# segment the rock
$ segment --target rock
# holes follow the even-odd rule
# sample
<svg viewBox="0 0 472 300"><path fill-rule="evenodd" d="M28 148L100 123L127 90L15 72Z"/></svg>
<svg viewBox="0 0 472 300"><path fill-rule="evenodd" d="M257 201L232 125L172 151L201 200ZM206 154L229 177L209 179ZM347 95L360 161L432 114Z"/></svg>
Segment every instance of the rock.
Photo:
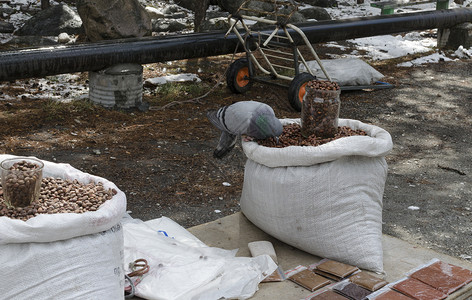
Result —
<svg viewBox="0 0 472 300"><path fill-rule="evenodd" d="M82 30L81 26L82 22L78 14L65 4L59 4L38 12L31 18L26 21L22 28L16 31L15 35L24 36L56 36L63 32L70 34L80 34Z"/></svg>
<svg viewBox="0 0 472 300"><path fill-rule="evenodd" d="M92 42L109 39L115 39L146 36L151 34L152 25L150 16L138 0L119 0L111 2L104 0L77 0L77 9L79 14L82 19L87 39Z"/></svg>
<svg viewBox="0 0 472 300"><path fill-rule="evenodd" d="M151 19L157 19L162 18L164 17L164 13L161 11L153 7L147 6L145 9L149 15Z"/></svg>
<svg viewBox="0 0 472 300"><path fill-rule="evenodd" d="M337 7L338 5L337 1L335 0L304 0L300 1L302 2L309 5L320 7Z"/></svg>
<svg viewBox="0 0 472 300"><path fill-rule="evenodd" d="M187 29L188 26L186 24L173 19L153 19L152 22L152 31L155 32L172 32L181 31Z"/></svg>
<svg viewBox="0 0 472 300"><path fill-rule="evenodd" d="M201 2L198 0L175 0L174 3L178 6L180 6L186 9L193 11L193 10L195 6L195 2ZM166 6L166 13L170 13L167 11L174 10L171 12L175 12L179 9L172 5L171 5L167 7Z"/></svg>
<svg viewBox="0 0 472 300"><path fill-rule="evenodd" d="M202 31L209 31L218 30L220 31L229 29L229 26L227 17L221 17L219 18L212 18L208 20L206 20L202 23L201 28Z"/></svg>
<svg viewBox="0 0 472 300"><path fill-rule="evenodd" d="M193 12L195 16L194 19L194 29L196 32L204 30L208 30L208 26L212 27L213 25L211 21L205 21L206 17L207 11L210 5L218 5L222 9L229 13L235 13L244 0L175 0L174 2L178 5ZM227 16L227 13L221 13L219 17L223 16ZM211 16L207 19L215 18L215 16ZM204 28L201 28L203 24ZM211 13L216 13L212 11Z"/></svg>
<svg viewBox="0 0 472 300"><path fill-rule="evenodd" d="M0 7L0 16L6 17L4 16L6 15L8 16L13 14L17 12L18 11L13 8L9 7Z"/></svg>
<svg viewBox="0 0 472 300"><path fill-rule="evenodd" d="M224 11L218 11L215 10L211 11L207 11L206 16L208 20L216 18L228 18L229 14L228 12Z"/></svg>
<svg viewBox="0 0 472 300"><path fill-rule="evenodd" d="M189 17L187 16L189 15L185 12L181 11L182 12L177 12L170 15L166 15L167 18L176 19L180 19Z"/></svg>
<svg viewBox="0 0 472 300"><path fill-rule="evenodd" d="M25 4L19 6L19 9L21 12L33 15L41 11L41 8L36 6L33 6Z"/></svg>
<svg viewBox="0 0 472 300"><path fill-rule="evenodd" d="M3 21L0 20L0 33L13 33L15 29L15 26L14 28L13 24Z"/></svg>
<svg viewBox="0 0 472 300"><path fill-rule="evenodd" d="M306 22L306 18L300 13L296 11L294 13L294 8L283 8L278 10L277 15L277 19L278 23L282 24L291 23L291 24L300 23ZM262 14L259 16L265 18L263 19L276 20L275 15L271 14ZM258 24L258 28L260 28L267 27L262 23L264 22L256 22L261 24ZM288 16L291 15L289 20L288 21L286 16ZM263 4L267 4L269 3L265 3ZM260 10L260 8L257 9Z"/></svg>
<svg viewBox="0 0 472 300"><path fill-rule="evenodd" d="M6 44L10 45L14 45L14 47L25 47L46 46L56 45L58 44L57 40L57 36L13 36Z"/></svg>
<svg viewBox="0 0 472 300"><path fill-rule="evenodd" d="M244 1L245 0L217 0L218 5L224 10L230 13L230 14L234 14L239 8Z"/></svg>
<svg viewBox="0 0 472 300"><path fill-rule="evenodd" d="M209 0L175 0L174 2L178 5L190 10L194 12L195 17L194 18L194 31L197 32L201 31L201 25L204 20L205 20L206 12L209 6L211 1Z"/></svg>
<svg viewBox="0 0 472 300"><path fill-rule="evenodd" d="M446 45L446 48L455 49L461 46L466 49L472 47L472 23L466 22L455 26L450 28L450 31Z"/></svg>
<svg viewBox="0 0 472 300"><path fill-rule="evenodd" d="M66 33L62 33L58 35L58 43L65 44L66 44L72 41L71 37Z"/></svg>
<svg viewBox="0 0 472 300"><path fill-rule="evenodd" d="M323 8L319 7L310 7L312 8L308 8L298 11L307 19L314 19L318 21L328 20L332 19L328 12Z"/></svg>
<svg viewBox="0 0 472 300"><path fill-rule="evenodd" d="M243 13L247 15L261 17L265 17L269 15L265 12L273 12L274 10L274 6L270 3L258 1L251 1L246 5L244 6L254 11L244 11Z"/></svg>
<svg viewBox="0 0 472 300"><path fill-rule="evenodd" d="M139 102L136 107L137 107L138 110L142 112L146 112L149 111L150 104L147 102L142 101L144 102Z"/></svg>
<svg viewBox="0 0 472 300"><path fill-rule="evenodd" d="M292 14L287 23L295 24L296 23L301 23L306 22L306 18L300 13L296 11ZM291 12L291 11L286 9L282 9L281 11L280 9L280 13L289 15ZM285 18L282 18L278 20L281 21L286 22Z"/></svg>
<svg viewBox="0 0 472 300"><path fill-rule="evenodd" d="M181 7L178 6L180 5L167 5L163 11L164 15L169 16L173 15L172 14L181 12ZM183 6L182 6L182 7L186 8ZM188 9L187 7L186 9ZM189 10L191 10L190 8Z"/></svg>

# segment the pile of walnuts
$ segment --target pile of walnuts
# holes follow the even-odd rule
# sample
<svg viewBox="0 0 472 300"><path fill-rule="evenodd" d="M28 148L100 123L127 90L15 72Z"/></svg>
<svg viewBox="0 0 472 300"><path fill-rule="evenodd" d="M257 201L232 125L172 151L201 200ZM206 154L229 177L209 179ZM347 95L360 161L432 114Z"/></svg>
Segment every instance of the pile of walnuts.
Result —
<svg viewBox="0 0 472 300"><path fill-rule="evenodd" d="M91 183L85 184L81 183L76 180L64 180L59 178L47 177L42 179L39 199L30 205L23 207L7 208L3 199L3 190L0 188L0 216L6 216L15 219L19 219L25 221L40 214L71 213L83 213L89 211L95 211L106 201L111 199L118 192L114 189L105 189L102 183Z"/></svg>
<svg viewBox="0 0 472 300"><path fill-rule="evenodd" d="M307 138L303 137L301 133L301 126L295 123L284 125L282 136L279 137L278 141L273 137L261 140L256 140L258 144L264 146L269 147L282 148L290 146L318 146L332 141L340 138L352 136L366 136L368 135L365 131L361 130L354 130L349 127L345 126L338 127L337 132L333 138L322 138L312 135Z"/></svg>

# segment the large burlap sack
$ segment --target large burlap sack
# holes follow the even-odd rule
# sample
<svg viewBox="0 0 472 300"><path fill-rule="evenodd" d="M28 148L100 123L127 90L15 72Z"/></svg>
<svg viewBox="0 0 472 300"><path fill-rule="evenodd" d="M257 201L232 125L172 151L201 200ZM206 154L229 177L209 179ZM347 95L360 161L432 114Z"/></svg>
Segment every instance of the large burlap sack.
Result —
<svg viewBox="0 0 472 300"><path fill-rule="evenodd" d="M352 128L365 130L369 136L355 136L339 139L317 147L304 147L292 146L284 148L272 148L260 146L255 142L242 142L243 149L248 158L245 167L244 183L241 199L241 210L250 221L269 234L288 244L315 255L336 260L377 272L383 272L382 231L382 199L387 173L387 165L384 157L393 148L390 134L381 128L354 120L340 119L339 126L348 126ZM281 120L283 124L300 122L299 118Z"/></svg>
<svg viewBox="0 0 472 300"><path fill-rule="evenodd" d="M114 188L118 193L110 200L105 202L98 210L79 214L50 214L39 215L26 221L0 217L0 271L1 277L0 294L2 299L124 299L123 242L123 233L120 222L126 211L126 196L113 183L105 179L82 172L67 164L60 164L44 161L43 177L59 177L65 179L76 179L81 183L102 182L105 188ZM12 157L11 155L0 155L0 161Z"/></svg>

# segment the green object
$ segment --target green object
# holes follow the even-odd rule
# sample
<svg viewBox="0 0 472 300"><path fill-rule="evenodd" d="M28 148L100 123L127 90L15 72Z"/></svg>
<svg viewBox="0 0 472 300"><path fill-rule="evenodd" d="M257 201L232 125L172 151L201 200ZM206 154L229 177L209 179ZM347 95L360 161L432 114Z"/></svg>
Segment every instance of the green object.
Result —
<svg viewBox="0 0 472 300"><path fill-rule="evenodd" d="M436 10L447 9L449 9L449 0L443 1L445 0L437 0L436 5Z"/></svg>
<svg viewBox="0 0 472 300"><path fill-rule="evenodd" d="M371 3L372 8L373 7L376 7L381 9L381 15L389 15L394 13L394 9L400 5L397 2L393 1L386 1L384 2L375 2Z"/></svg>
<svg viewBox="0 0 472 300"><path fill-rule="evenodd" d="M394 8L382 8L381 13L381 15L389 15L394 13Z"/></svg>

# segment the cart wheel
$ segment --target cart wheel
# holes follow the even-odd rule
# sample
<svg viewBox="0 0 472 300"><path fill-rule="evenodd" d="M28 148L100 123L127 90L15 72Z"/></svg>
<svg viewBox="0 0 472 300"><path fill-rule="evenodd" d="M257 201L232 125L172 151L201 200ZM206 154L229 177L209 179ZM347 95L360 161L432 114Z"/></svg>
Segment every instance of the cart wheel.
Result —
<svg viewBox="0 0 472 300"><path fill-rule="evenodd" d="M302 104L305 93L305 88L307 83L312 80L317 78L309 73L301 73L296 75L291 82L289 87L288 92L289 101L292 107L297 111L301 111Z"/></svg>
<svg viewBox="0 0 472 300"><path fill-rule="evenodd" d="M249 68L249 64L247 58L242 58L234 61L229 67L226 79L228 88L234 93L242 94L248 91L251 87L253 83L250 79Z"/></svg>

